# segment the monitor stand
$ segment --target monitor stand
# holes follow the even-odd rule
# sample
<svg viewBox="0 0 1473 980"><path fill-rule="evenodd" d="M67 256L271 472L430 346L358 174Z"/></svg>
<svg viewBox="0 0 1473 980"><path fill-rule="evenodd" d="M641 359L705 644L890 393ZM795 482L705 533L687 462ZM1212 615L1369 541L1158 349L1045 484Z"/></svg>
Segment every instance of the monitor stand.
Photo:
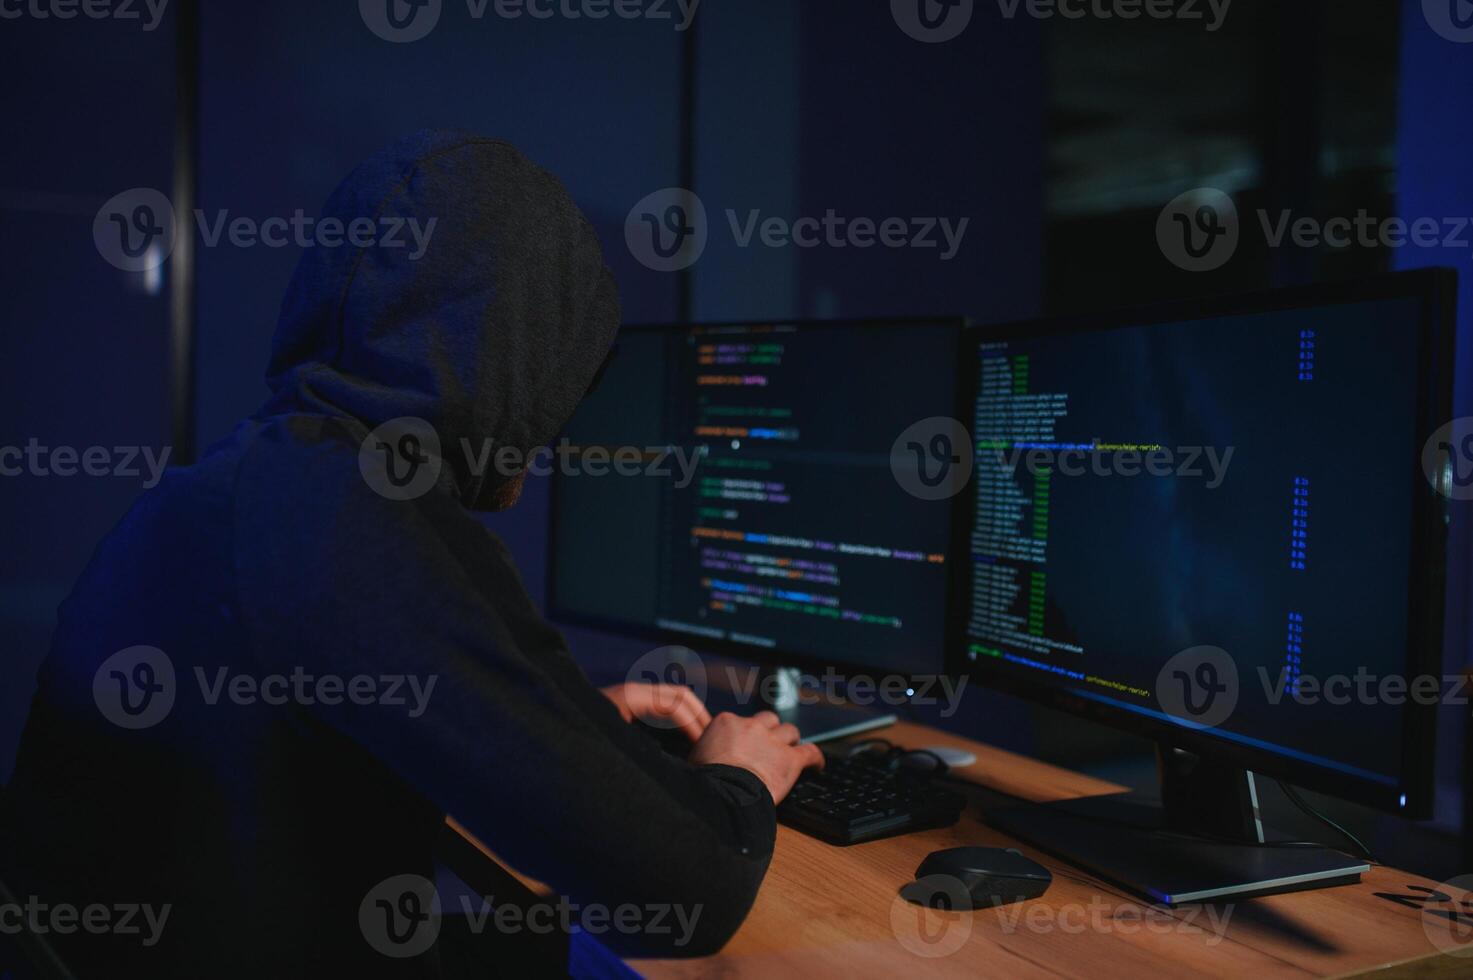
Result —
<svg viewBox="0 0 1473 980"><path fill-rule="evenodd" d="M1242 898L1357 883L1370 864L1329 848L1254 846L1265 841L1253 773L1205 760L1170 746L1159 746L1157 756L1161 785L1160 803L1122 794L1007 807L984 814L989 824L1164 906ZM1206 835L1211 840L1175 835Z"/></svg>
<svg viewBox="0 0 1473 980"><path fill-rule="evenodd" d="M896 714L824 701L811 693L805 696L801 683L801 671L796 667L764 667L758 674L753 697L742 698L733 692L711 685L706 696L707 707L713 715L726 710L741 715L750 715L762 710L772 710L785 722L794 724L799 730L802 741L815 743L841 738L891 725L898 720Z"/></svg>

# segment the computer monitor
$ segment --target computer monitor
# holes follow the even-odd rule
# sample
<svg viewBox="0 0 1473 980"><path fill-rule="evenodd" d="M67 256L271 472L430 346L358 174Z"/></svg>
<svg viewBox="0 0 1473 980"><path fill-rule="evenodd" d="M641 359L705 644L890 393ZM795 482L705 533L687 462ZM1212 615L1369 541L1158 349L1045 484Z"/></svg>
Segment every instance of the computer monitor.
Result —
<svg viewBox="0 0 1473 980"><path fill-rule="evenodd" d="M625 326L604 375L565 430L572 447L666 455L668 476L591 479L560 470L553 476L548 605L553 619L744 658L777 668L903 678L940 673L944 664L951 507L908 493L891 471L892 446L908 426L954 412L956 355L962 321L956 320ZM835 717L808 706L793 719L810 741L856 729L853 711ZM792 710L793 700L776 699L773 706ZM882 713L867 724L894 719Z"/></svg>
<svg viewBox="0 0 1473 980"><path fill-rule="evenodd" d="M1423 456L1431 436L1450 417L1452 273L1424 271L1343 286L1293 290L1137 312L968 330L961 398L975 443L973 484L959 497L953 558L952 656L983 683L1158 740L1164 810L1146 813L1104 800L1003 812L999 825L1165 902L1250 894L1345 880L1364 865L1289 849L1208 848L1161 836L1161 828L1262 841L1254 772L1412 817L1428 813L1432 789L1432 709L1405 688L1416 678L1440 677L1445 505ZM1132 835L1142 819L1156 830Z"/></svg>

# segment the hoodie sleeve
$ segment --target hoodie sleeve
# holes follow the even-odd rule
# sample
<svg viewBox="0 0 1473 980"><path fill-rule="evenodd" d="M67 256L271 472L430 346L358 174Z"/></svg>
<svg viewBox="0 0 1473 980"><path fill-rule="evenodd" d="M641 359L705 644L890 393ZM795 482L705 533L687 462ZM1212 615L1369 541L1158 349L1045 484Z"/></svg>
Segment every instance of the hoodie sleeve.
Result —
<svg viewBox="0 0 1473 980"><path fill-rule="evenodd" d="M415 501L391 501L374 494L359 475L356 447L328 426L299 417L265 426L240 466L235 532L237 613L248 628L260 671L342 676L409 675L407 704L319 704L298 710L359 744L423 797L455 817L514 866L580 904L667 906L696 919L687 943L676 945L683 932L606 937L621 954L698 956L718 950L745 918L770 860L775 834L774 803L761 781L745 770L722 766L694 767L667 755L648 737L628 726L573 665L556 631L537 616L504 552L450 495L435 491Z"/></svg>

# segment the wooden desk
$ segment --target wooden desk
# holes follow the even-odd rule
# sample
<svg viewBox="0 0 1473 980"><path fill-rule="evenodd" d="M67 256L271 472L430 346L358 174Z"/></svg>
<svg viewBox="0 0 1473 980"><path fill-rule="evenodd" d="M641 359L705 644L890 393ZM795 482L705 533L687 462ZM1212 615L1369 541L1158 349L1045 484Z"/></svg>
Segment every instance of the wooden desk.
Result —
<svg viewBox="0 0 1473 980"><path fill-rule="evenodd" d="M1361 975L1426 978L1473 977L1473 942L1464 956L1444 955L1428 936L1423 917L1436 930L1438 903L1421 908L1438 882L1377 866L1358 885L1260 898L1232 904L1157 908L1080 870L1017 842L981 823L976 803L951 827L843 848L833 847L780 825L772 865L748 920L718 956L696 960L637 960L629 965L646 977L721 977L932 976L1143 978L1168 977L1288 977ZM1049 867L1056 879L1045 895L1034 901L972 912L941 912L907 904L896 895L930 850L961 845L1014 846ZM902 722L882 734L904 746L953 745L975 753L977 762L956 772L980 785L1039 802L1116 791L1121 787L921 726Z"/></svg>

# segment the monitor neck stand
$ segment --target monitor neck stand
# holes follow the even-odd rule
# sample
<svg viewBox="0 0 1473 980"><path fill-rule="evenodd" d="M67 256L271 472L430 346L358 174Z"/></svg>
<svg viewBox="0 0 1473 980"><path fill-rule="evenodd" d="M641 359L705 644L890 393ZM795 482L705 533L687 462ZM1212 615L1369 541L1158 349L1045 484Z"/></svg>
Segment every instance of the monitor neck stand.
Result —
<svg viewBox="0 0 1473 980"><path fill-rule="evenodd" d="M1165 905L1245 899L1263 895L1356 883L1370 866L1364 861L1327 848L1252 846L1266 841L1253 773L1206 760L1163 744L1156 750L1161 787L1160 802L1119 794L1008 807L985 814L989 823L1022 840L1079 865L1154 902Z"/></svg>
<svg viewBox="0 0 1473 980"><path fill-rule="evenodd" d="M762 667L756 676L755 692L758 703L737 697L735 693L713 688L708 693L707 701L710 712L729 711L748 716L759 710L773 710L782 720L797 727L804 742L824 742L892 725L898 719L894 713L828 702L819 694L804 691L801 683L802 673L797 667Z"/></svg>

